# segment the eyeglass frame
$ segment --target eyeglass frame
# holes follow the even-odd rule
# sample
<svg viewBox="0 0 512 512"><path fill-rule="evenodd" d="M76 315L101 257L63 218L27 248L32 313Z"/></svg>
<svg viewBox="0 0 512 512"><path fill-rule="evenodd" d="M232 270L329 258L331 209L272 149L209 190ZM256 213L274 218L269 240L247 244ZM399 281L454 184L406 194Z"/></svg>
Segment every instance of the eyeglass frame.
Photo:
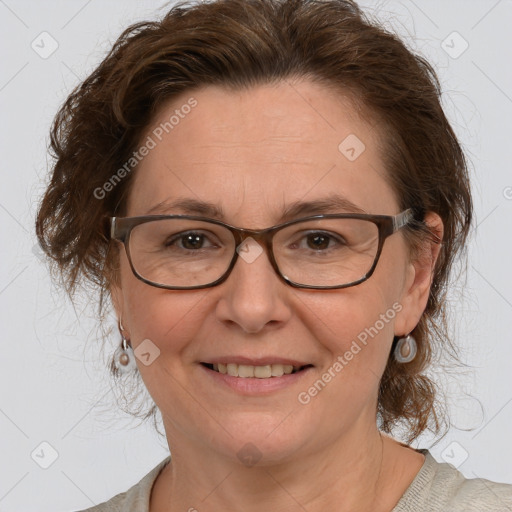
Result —
<svg viewBox="0 0 512 512"><path fill-rule="evenodd" d="M239 254L237 248L249 237L253 238L256 242L260 241L266 249L267 256L275 272L282 281L295 288L324 290L331 289L342 289L358 285L370 278L374 272L378 262L386 239L411 222L415 216L411 207L395 215L381 215L354 213L326 214L315 215L293 220L260 230L256 230L236 227L219 220L200 216L182 215L149 215L130 217L107 217L110 222L110 238L123 244L132 272L137 279L151 286L163 289L174 290L189 290L210 288L218 285L227 280L237 262ZM369 221L377 225L379 240L377 250L372 266L363 277L355 281L341 285L325 286L304 285L294 282L282 274L275 259L272 243L275 233L288 226L311 220L319 220L325 218L343 218ZM235 250L230 263L223 275L211 283L189 287L165 285L148 280L138 273L133 264L129 244L131 232L136 226L149 222L174 218L201 221L211 223L225 227L231 232L235 241Z"/></svg>

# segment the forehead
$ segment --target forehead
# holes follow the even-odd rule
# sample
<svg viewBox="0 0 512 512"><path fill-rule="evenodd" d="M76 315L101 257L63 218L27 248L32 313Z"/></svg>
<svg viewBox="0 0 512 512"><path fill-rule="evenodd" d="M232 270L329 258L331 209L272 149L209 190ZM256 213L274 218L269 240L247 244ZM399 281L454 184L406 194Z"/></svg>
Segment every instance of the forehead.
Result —
<svg viewBox="0 0 512 512"><path fill-rule="evenodd" d="M128 215L141 215L149 213L182 213L169 207L178 197L217 205L226 221L245 222L246 227L265 226L279 218L290 203L308 202L334 195L344 198L368 213L397 213L397 204L393 192L387 182L381 156L382 147L377 126L362 119L352 102L345 96L314 82L305 81L295 82L284 81L274 85L259 85L238 92L217 86L210 86L185 93L162 106L146 130L141 142L152 146L138 165L128 204Z"/></svg>

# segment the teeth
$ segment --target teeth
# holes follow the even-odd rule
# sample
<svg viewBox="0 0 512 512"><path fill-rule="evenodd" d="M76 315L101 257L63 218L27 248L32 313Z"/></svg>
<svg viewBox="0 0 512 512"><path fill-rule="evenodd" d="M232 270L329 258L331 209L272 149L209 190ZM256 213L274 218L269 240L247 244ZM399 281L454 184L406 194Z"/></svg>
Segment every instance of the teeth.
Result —
<svg viewBox="0 0 512 512"><path fill-rule="evenodd" d="M259 378L268 378L272 376L271 365L268 365L264 366L255 366L254 369L254 377Z"/></svg>
<svg viewBox="0 0 512 512"><path fill-rule="evenodd" d="M240 365L232 363L227 364L219 363L213 365L213 369L222 374L227 374L234 377L249 378L262 378L279 377L285 374L290 374L301 367L289 365L276 364L259 366L247 365Z"/></svg>
<svg viewBox="0 0 512 512"><path fill-rule="evenodd" d="M237 377L238 375L238 365L234 364L227 364L227 373L231 376Z"/></svg>
<svg viewBox="0 0 512 512"><path fill-rule="evenodd" d="M284 366L280 364L273 364L275 365L271 365L271 375L274 377L279 377L283 375L284 373Z"/></svg>

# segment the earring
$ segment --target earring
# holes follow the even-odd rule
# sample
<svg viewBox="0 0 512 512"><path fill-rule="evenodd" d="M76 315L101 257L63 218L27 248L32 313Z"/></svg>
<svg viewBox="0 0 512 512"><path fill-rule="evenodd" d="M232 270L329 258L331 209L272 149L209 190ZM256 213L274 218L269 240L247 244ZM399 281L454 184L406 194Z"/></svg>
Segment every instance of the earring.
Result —
<svg viewBox="0 0 512 512"><path fill-rule="evenodd" d="M411 361L415 358L417 351L417 345L416 340L410 334L405 337L401 337L398 341L395 348L394 352L394 356L396 360L400 363L407 363Z"/></svg>
<svg viewBox="0 0 512 512"><path fill-rule="evenodd" d="M124 334L124 330L120 321L118 325L120 334L122 339L121 344L117 349L114 354L114 364L116 368L120 373L124 374L129 372L133 370L136 366L135 358L133 350L129 341Z"/></svg>

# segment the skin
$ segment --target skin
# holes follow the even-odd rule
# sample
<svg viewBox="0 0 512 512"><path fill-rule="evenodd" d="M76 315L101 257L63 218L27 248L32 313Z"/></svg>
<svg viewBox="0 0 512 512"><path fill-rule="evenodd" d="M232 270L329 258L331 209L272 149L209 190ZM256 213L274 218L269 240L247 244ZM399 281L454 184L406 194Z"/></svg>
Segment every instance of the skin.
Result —
<svg viewBox="0 0 512 512"><path fill-rule="evenodd" d="M167 510L243 511L390 511L420 470L425 456L379 432L375 423L378 387L388 359L394 335L407 335L417 324L426 305L439 245L426 243L419 259L412 261L402 231L387 238L377 269L369 280L351 288L327 291L294 289L276 276L265 253L249 264L240 258L227 281L210 289L183 291L162 290L135 279L121 250L119 285L112 290L115 307L134 349L145 339L150 339L161 352L149 367L136 360L142 377L162 416L173 460L158 476L151 497L151 512ZM145 135L193 96L199 103L139 164L129 198L127 216L143 215L160 203L180 196L212 202L222 207L227 223L241 227L259 229L277 224L284 206L292 202L318 199L336 191L369 213L393 215L400 212L395 194L386 181L378 130L362 118L348 99L311 81L263 85L239 92L211 86L177 97L158 112ZM213 384L199 363L226 354L254 357L272 356L292 358L315 365L307 374L286 388L261 396L245 396L223 386ZM403 309L305 406L296 399L316 381L367 327L371 326L397 302ZM365 143L366 150L352 163L337 148L350 133ZM261 458L254 467L246 467L236 455L248 442L257 447ZM425 220L442 237L442 221L431 212ZM158 208L151 213L185 213Z"/></svg>

